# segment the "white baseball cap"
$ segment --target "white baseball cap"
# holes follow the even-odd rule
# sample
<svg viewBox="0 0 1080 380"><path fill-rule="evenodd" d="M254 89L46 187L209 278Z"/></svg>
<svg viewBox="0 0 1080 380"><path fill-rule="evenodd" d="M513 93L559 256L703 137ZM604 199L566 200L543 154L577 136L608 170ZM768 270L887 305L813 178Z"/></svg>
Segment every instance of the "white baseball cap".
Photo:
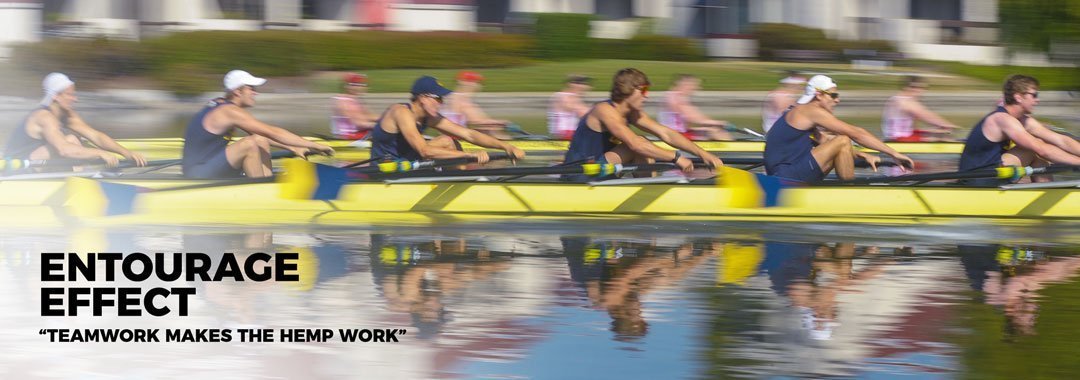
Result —
<svg viewBox="0 0 1080 380"><path fill-rule="evenodd" d="M229 92L240 88L243 86L260 86L266 83L266 79L262 78L256 77L245 71L241 70L232 70L225 75L224 80L224 86Z"/></svg>
<svg viewBox="0 0 1080 380"><path fill-rule="evenodd" d="M818 92L828 90L837 86L830 77L822 75L814 75L807 83L804 94L797 101L798 104L806 104L813 100Z"/></svg>
<svg viewBox="0 0 1080 380"><path fill-rule="evenodd" d="M69 77L64 74L56 72L52 72L46 76L42 83L43 89L45 94L40 103L43 106L49 106L58 94L74 84L74 83Z"/></svg>

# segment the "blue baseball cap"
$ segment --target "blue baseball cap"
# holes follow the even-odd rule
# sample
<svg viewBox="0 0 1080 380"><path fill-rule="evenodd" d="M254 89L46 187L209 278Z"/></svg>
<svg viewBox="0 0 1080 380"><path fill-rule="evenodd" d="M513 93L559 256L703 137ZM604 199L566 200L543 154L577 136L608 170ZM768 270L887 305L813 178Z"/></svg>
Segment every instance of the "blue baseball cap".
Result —
<svg viewBox="0 0 1080 380"><path fill-rule="evenodd" d="M422 76L415 81L410 92L415 95L424 94L433 94L442 97L444 97L452 92L439 83L437 79L431 76Z"/></svg>

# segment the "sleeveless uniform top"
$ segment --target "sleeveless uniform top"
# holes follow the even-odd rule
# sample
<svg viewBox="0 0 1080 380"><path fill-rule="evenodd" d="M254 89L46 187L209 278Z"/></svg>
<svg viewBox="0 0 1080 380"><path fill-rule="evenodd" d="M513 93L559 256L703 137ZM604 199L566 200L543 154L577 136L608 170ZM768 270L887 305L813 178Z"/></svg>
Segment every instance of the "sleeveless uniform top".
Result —
<svg viewBox="0 0 1080 380"><path fill-rule="evenodd" d="M804 131L795 128L786 121L786 116L790 111L790 109L781 114L766 136L766 142L764 152L764 159L767 175L774 175L785 170L787 166L801 165L808 155L812 158L811 154L814 144L812 138L813 128Z"/></svg>
<svg viewBox="0 0 1080 380"><path fill-rule="evenodd" d="M910 137L915 133L915 120L908 114L902 111L899 106L899 102L910 98L911 97L898 95L889 98L885 106L882 119L882 130L885 136L886 140L895 140Z"/></svg>
<svg viewBox="0 0 1080 380"><path fill-rule="evenodd" d="M220 107L232 103L223 99L213 99L203 109L190 120L185 130L182 157L182 166L184 173L188 172L194 167L204 163L224 151L231 140L231 132L221 135L208 132L204 125L204 120L207 114Z"/></svg>
<svg viewBox="0 0 1080 380"><path fill-rule="evenodd" d="M371 147L370 154L372 158L402 159L409 160L418 160L422 159L421 155L412 147L401 133L390 133L381 128L381 122L388 112L389 108L377 121L370 134ZM425 132L426 126L422 121L418 120L416 127L421 134ZM401 103L410 110L411 110L411 104L407 103Z"/></svg>
<svg viewBox="0 0 1080 380"><path fill-rule="evenodd" d="M564 158L564 162L569 162L583 160L594 160L599 162L603 159L604 153L614 148L618 143L608 129L602 125L601 132L595 131L588 127L587 122L589 115L596 109L595 105L585 116L581 118L573 135L566 154ZM611 100L604 101L613 105Z"/></svg>
<svg viewBox="0 0 1080 380"><path fill-rule="evenodd" d="M14 130L3 152L4 158L19 159L28 159L31 153L43 146L47 144L45 140L31 137L28 133L26 125L31 115L27 115L20 125ZM31 112L31 114L41 109L49 109L43 106ZM62 130L67 135L66 126Z"/></svg>
<svg viewBox="0 0 1080 380"><path fill-rule="evenodd" d="M553 136L560 137L569 135L573 133L577 127L579 120L576 113L563 110L558 107L562 102L565 97L574 95L573 93L565 92L556 92L551 99L547 115L548 117L548 127L549 133Z"/></svg>
<svg viewBox="0 0 1080 380"><path fill-rule="evenodd" d="M686 133L689 131L682 115L671 108L671 104L673 101L675 96L679 96L673 91L669 91L665 96L664 104L658 116L658 122L663 125L681 133Z"/></svg>
<svg viewBox="0 0 1080 380"><path fill-rule="evenodd" d="M331 115L331 119L330 121L332 134L337 137L343 137L351 139L361 139L366 136L369 132L368 130L363 130L354 124L352 122L346 115ZM346 101L358 105L359 103L356 98L345 96L336 96L332 98L336 101Z"/></svg>
<svg viewBox="0 0 1080 380"><path fill-rule="evenodd" d="M1004 107L1000 106L974 126L966 140L959 164L958 171L966 171L990 168L1000 167L1002 154L1009 148L1011 141L1007 138L1000 142L993 142L988 140L983 133L983 126L987 117L1000 112L1007 112Z"/></svg>

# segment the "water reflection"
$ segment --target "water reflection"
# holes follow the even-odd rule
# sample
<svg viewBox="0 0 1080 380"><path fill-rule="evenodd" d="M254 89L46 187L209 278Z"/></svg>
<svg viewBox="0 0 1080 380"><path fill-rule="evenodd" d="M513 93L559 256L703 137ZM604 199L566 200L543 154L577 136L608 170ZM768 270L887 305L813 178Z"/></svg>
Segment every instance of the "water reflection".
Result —
<svg viewBox="0 0 1080 380"><path fill-rule="evenodd" d="M1064 376L1080 365L1073 354L1074 324L1080 321L1080 257L1076 246L1025 244L954 245L926 243L827 241L746 234L737 236L611 234L471 231L390 233L383 231L287 231L231 233L210 230L136 231L84 230L3 235L0 239L0 319L4 334L0 347L0 373L12 378L65 378L118 373L130 377L179 378L208 373L231 378L303 377L312 379L389 377L686 378L748 376L877 376L901 373L928 376L977 376L989 366L1008 373L1033 364L1046 374ZM226 251L242 258L257 252L298 252L298 282L190 282L197 290L189 317L137 318L99 317L39 318L41 251L204 252L218 259ZM35 333L40 328L405 328L409 332L393 344L300 343L102 344L49 343ZM989 349L1016 353L1015 343L1036 348L1053 363L1033 356L1024 361L979 354ZM153 280L93 286L160 287L168 284ZM58 355L73 358L69 367L43 372ZM194 371L175 362L200 360L206 368Z"/></svg>

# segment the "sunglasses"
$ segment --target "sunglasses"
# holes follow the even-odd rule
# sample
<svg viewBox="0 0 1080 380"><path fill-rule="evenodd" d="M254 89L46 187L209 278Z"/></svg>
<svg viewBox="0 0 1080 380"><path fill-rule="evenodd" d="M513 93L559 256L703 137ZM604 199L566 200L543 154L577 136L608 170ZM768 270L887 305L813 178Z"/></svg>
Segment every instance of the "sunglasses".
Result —
<svg viewBox="0 0 1080 380"><path fill-rule="evenodd" d="M829 96L834 100L839 98L840 96L841 95L837 92L831 92L823 90L818 90L821 92Z"/></svg>
<svg viewBox="0 0 1080 380"><path fill-rule="evenodd" d="M640 86L636 88L639 90L640 90L643 96L648 96L649 89L649 85L643 85L645 86Z"/></svg>
<svg viewBox="0 0 1080 380"><path fill-rule="evenodd" d="M439 103L442 104L444 100L443 101L443 97L440 96L435 94L423 94L422 96L434 99L435 100Z"/></svg>
<svg viewBox="0 0 1080 380"><path fill-rule="evenodd" d="M1038 99L1039 96L1039 92L1037 91L1033 92L1025 92L1025 94L1028 94L1032 96L1033 98Z"/></svg>

